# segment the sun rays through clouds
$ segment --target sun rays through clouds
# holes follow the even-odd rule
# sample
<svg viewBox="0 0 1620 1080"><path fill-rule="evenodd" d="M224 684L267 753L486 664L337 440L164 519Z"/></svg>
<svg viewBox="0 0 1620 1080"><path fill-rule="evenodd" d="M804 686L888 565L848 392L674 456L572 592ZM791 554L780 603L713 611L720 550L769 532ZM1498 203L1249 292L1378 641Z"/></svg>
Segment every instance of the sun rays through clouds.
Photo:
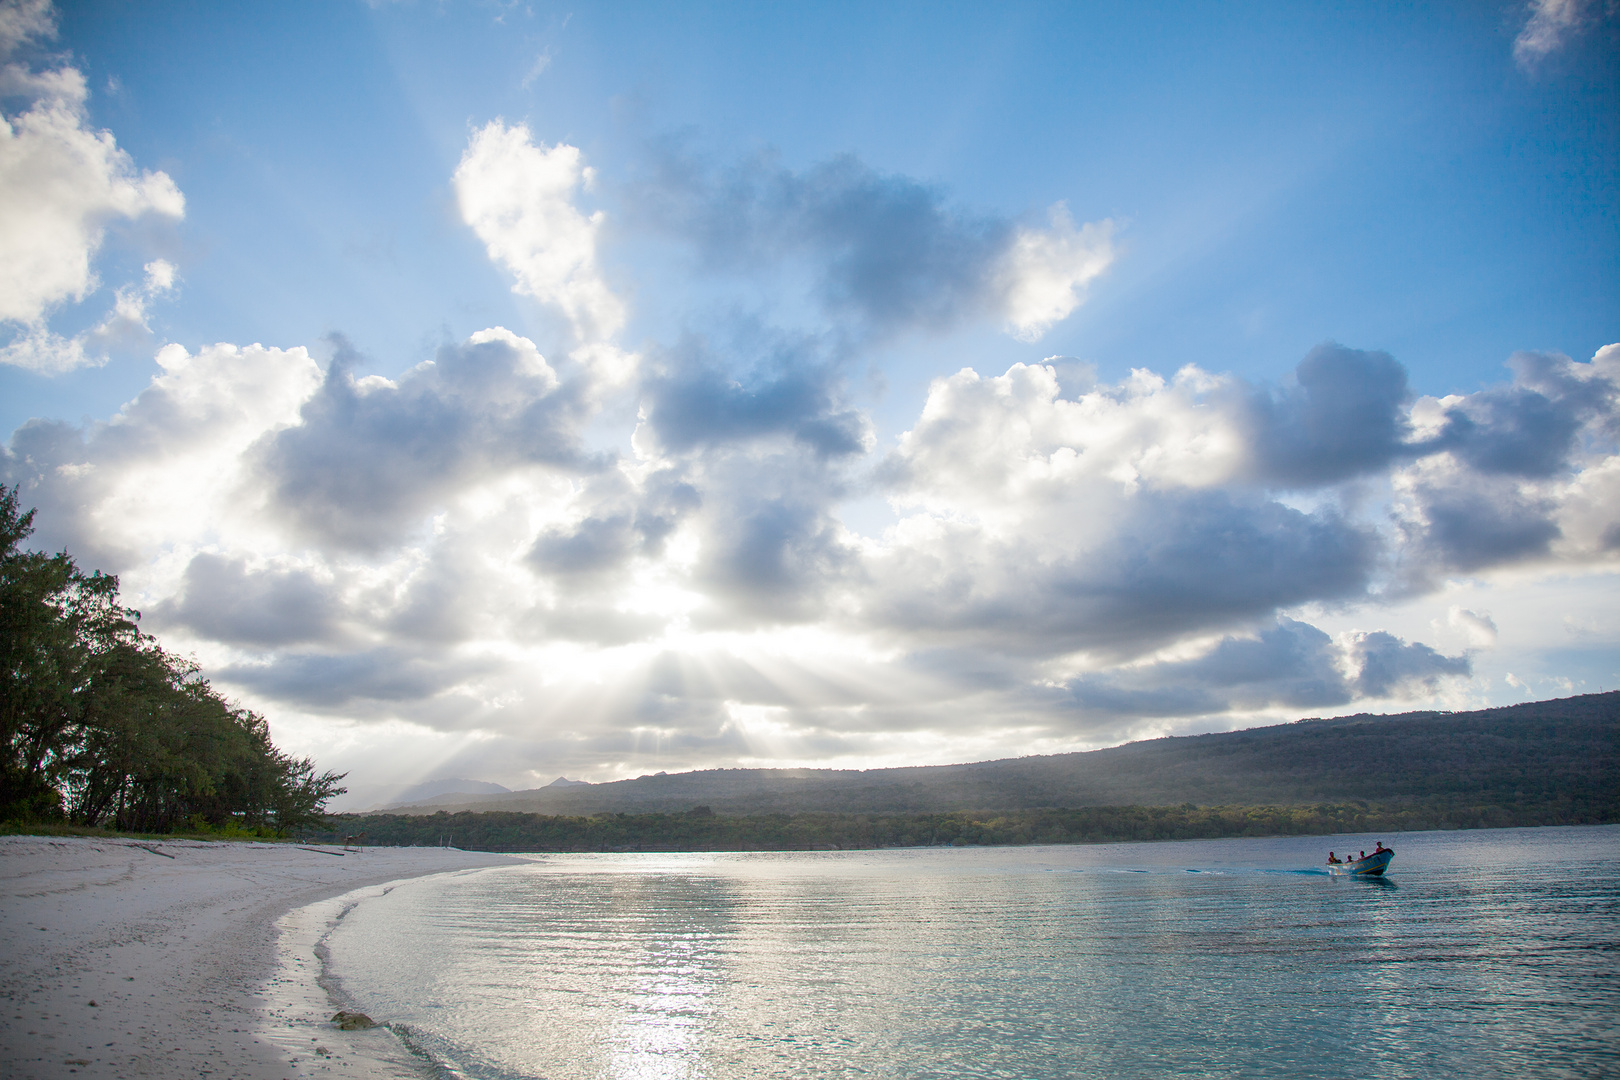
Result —
<svg viewBox="0 0 1620 1080"><path fill-rule="evenodd" d="M15 429L0 465L38 516L38 540L119 574L144 623L312 750L327 742L342 765L373 755L390 779L437 771L530 786L560 774L599 778L718 765L901 765L1066 750L1315 712L1486 701L1484 659L1517 640L1508 610L1546 581L1593 581L1610 590L1620 565L1620 344L1576 357L1504 346L1478 384L1449 394L1422 393L1400 351L1321 333L1267 378L1237 373L1228 351L1139 355L1106 378L1093 362L1026 351L1065 329L1131 267L1139 218L1066 187L1014 208L841 151L791 163L774 148L700 153L685 135L655 135L600 160L556 117L489 110L471 117L440 179L444 223L511 292L505 314L396 357L343 334L270 344L165 342L151 314L187 281L184 258L137 250L138 275L102 284L102 240L112 222L186 222L188 200L168 172L144 167L90 119L88 82L70 58L7 59L5 145L0 148L0 314L11 332L5 362L46 374L100 363L116 348L156 353L150 382L112 415L75 422L40 417ZM1542 3L1513 50L1530 67L1586 23L1582 5ZM50 5L9 2L0 30L7 57L55 32ZM882 389L897 356L929 371L914 399ZM548 47L523 92L558 78L570 54ZM853 529L846 508L862 500L888 507L884 524ZM107 301L67 330L64 312Z"/></svg>

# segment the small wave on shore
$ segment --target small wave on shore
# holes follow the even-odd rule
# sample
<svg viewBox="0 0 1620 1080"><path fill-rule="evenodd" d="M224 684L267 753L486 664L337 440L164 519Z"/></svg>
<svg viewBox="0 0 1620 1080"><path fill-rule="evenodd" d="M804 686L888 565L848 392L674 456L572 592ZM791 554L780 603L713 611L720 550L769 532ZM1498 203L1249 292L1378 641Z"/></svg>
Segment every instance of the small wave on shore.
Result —
<svg viewBox="0 0 1620 1080"><path fill-rule="evenodd" d="M276 921L276 971L262 991L261 1038L277 1047L282 1058L299 1077L346 1080L417 1077L421 1080L461 1080L466 1075L434 1052L430 1039L405 1024L380 1016L367 1025L344 1031L339 1025L340 1016L360 1016L359 1007L331 968L327 942L333 932L362 904L385 897L408 878L358 889L291 910ZM477 873L460 869L431 877Z"/></svg>
<svg viewBox="0 0 1620 1080"><path fill-rule="evenodd" d="M379 1076L437 1078L447 1075L434 1062L417 1054L384 1023L366 1029L343 1031L333 1021L334 1014L351 1007L326 971L326 938L348 913L367 899L386 895L394 885L366 887L290 911L277 920L276 971L262 991L261 1037L278 1049L281 1057L299 1077L351 1077L361 1080Z"/></svg>

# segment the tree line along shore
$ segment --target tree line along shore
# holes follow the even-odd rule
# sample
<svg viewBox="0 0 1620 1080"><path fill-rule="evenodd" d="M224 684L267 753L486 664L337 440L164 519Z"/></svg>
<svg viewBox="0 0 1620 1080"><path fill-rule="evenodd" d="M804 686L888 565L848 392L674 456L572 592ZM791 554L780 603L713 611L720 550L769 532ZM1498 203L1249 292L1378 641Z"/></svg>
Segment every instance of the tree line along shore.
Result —
<svg viewBox="0 0 1620 1080"><path fill-rule="evenodd" d="M120 603L116 576L82 571L70 554L33 552L22 547L32 530L33 511L21 511L17 488L0 488L0 748L0 822L15 830L31 826L101 828L130 832L276 837L295 827L320 822L326 801L343 792L340 775L317 772L312 760L293 758L273 746L264 717L226 701L191 662L167 651L139 628L140 613Z"/></svg>
<svg viewBox="0 0 1620 1080"><path fill-rule="evenodd" d="M1414 805L1343 804L1307 806L1129 806L873 814L816 812L723 816L703 806L684 813L606 814L576 817L493 811L400 815L342 815L329 820L326 827L297 830L303 841L394 846L448 845L467 850L499 852L620 852L845 850L935 846L1064 844L1382 832L1602 823L1620 821L1615 807L1556 800L1533 804L1490 803L1437 799Z"/></svg>
<svg viewBox="0 0 1620 1080"><path fill-rule="evenodd" d="M494 851L808 850L982 844L1075 843L1620 823L1620 691L1483 710L1314 719L1250 730L1146 741L1100 751L951 766L880 770L718 770L510 793L479 808L418 806L405 810L341 816L305 837L333 841L352 836L372 844L443 844ZM501 808L526 802L586 812Z"/></svg>

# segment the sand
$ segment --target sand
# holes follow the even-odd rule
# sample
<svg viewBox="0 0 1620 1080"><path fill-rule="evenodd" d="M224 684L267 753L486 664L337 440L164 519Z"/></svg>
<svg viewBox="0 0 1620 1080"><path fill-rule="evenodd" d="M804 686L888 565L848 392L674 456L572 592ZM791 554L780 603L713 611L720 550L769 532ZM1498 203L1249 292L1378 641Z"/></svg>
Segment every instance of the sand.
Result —
<svg viewBox="0 0 1620 1080"><path fill-rule="evenodd" d="M74 1076L293 1080L300 1077L355 1078L420 1076L423 1068L387 1029L342 1032L327 1020L342 1003L318 984L317 941L345 907L399 879L510 863L506 856L443 849L339 848L305 849L289 844L0 837L0 1076L13 1080Z"/></svg>

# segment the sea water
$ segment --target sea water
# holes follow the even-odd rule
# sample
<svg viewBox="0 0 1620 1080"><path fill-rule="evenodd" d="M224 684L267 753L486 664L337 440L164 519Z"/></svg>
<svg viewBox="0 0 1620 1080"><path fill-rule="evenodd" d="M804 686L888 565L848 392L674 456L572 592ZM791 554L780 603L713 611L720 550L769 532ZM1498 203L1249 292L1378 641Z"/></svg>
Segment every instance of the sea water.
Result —
<svg viewBox="0 0 1620 1080"><path fill-rule="evenodd" d="M392 1022L447 1071L477 1078L1054 1077L1463 1077L1620 1075L1620 826L1106 845L815 853L554 855L510 867L405 883L352 909L327 939L329 973L361 1010ZM1320 869L1329 851L1368 850L1381 838L1398 852L1387 880L1332 879Z"/></svg>

